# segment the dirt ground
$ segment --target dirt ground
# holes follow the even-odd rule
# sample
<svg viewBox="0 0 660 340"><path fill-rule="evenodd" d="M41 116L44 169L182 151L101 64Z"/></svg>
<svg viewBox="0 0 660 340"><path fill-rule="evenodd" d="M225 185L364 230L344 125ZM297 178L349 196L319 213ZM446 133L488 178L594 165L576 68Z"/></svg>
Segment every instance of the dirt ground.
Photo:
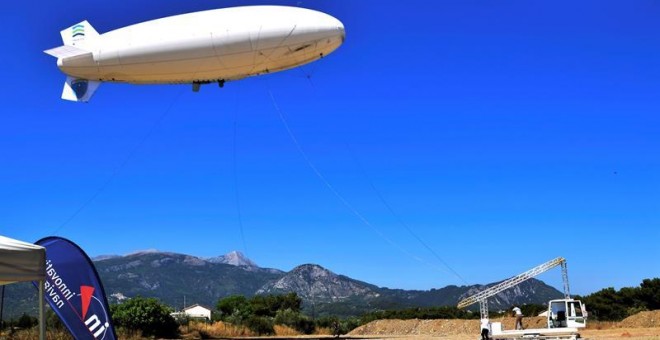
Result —
<svg viewBox="0 0 660 340"><path fill-rule="evenodd" d="M402 339L440 339L475 340L479 338L479 320L414 320L378 320L357 328L348 334L349 336L360 337ZM588 327L580 332L581 336L586 339L620 339L643 340L660 340L660 310L646 312L642 312L632 316L620 322L588 322ZM525 318L524 323L525 328L546 328L546 319L541 317ZM495 322L502 322L504 329L514 329L514 319L509 317L491 320Z"/></svg>

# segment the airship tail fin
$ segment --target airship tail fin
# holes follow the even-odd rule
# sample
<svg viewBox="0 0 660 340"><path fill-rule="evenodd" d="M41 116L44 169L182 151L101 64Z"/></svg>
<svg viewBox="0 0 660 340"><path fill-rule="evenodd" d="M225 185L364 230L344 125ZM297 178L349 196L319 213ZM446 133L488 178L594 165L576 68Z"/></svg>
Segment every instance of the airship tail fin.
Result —
<svg viewBox="0 0 660 340"><path fill-rule="evenodd" d="M97 45L100 38L99 34L89 22L85 20L68 28L63 30L60 32L64 45L69 46L73 46L85 49L90 49Z"/></svg>
<svg viewBox="0 0 660 340"><path fill-rule="evenodd" d="M98 88L101 82L97 81L93 81L85 79L80 79L68 76L64 85L62 93L62 99L71 101L82 102L88 102Z"/></svg>
<svg viewBox="0 0 660 340"><path fill-rule="evenodd" d="M91 53L100 44L100 36L96 30L86 21L74 25L60 32L64 45L44 51L44 52L57 58L63 59L84 56Z"/></svg>
<svg viewBox="0 0 660 340"><path fill-rule="evenodd" d="M54 57L61 59L84 56L93 53L89 51L79 48L72 46L63 45L52 49L46 50L44 52Z"/></svg>

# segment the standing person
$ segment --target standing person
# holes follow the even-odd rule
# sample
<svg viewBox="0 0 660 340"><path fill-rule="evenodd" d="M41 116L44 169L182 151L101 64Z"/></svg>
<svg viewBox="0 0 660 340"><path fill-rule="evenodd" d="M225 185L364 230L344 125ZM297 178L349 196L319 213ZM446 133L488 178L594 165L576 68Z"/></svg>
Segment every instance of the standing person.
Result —
<svg viewBox="0 0 660 340"><path fill-rule="evenodd" d="M513 316L517 317L516 318L515 327L516 330L522 330L524 329L522 323L523 316L522 312L520 308L516 306L514 306L512 310Z"/></svg>
<svg viewBox="0 0 660 340"><path fill-rule="evenodd" d="M489 336L490 332L490 324L489 319L481 319L481 340L490 340Z"/></svg>

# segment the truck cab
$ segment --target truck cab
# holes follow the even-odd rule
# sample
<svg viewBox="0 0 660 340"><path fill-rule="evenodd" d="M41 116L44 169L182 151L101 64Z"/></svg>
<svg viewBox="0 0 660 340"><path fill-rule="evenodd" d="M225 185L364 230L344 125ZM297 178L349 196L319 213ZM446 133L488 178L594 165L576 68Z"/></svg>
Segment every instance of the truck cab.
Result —
<svg viewBox="0 0 660 340"><path fill-rule="evenodd" d="M581 301L570 299L549 300L548 309L548 328L582 328L586 327L587 311Z"/></svg>

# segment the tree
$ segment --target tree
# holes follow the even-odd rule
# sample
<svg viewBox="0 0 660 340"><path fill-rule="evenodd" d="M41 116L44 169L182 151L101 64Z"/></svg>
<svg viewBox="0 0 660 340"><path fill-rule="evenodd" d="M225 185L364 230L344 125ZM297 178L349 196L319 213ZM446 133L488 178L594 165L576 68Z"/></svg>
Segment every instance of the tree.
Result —
<svg viewBox="0 0 660 340"><path fill-rule="evenodd" d="M582 298L587 306L590 315L599 320L616 321L620 320L644 310L651 310L660 309L660 278L646 279L641 283L640 287L624 287L617 291L613 288L606 288Z"/></svg>
<svg viewBox="0 0 660 340"><path fill-rule="evenodd" d="M639 298L644 305L645 305L647 309L652 310L660 309L660 278L655 278L653 279L644 279L640 286L639 294Z"/></svg>
<svg viewBox="0 0 660 340"><path fill-rule="evenodd" d="M245 296L239 295L233 295L219 300L216 307L218 310L220 319L238 325L244 325L253 313L251 304Z"/></svg>
<svg viewBox="0 0 660 340"><path fill-rule="evenodd" d="M603 289L584 298L584 301L588 309L591 316L595 316L597 320L606 321L612 321L621 320L627 316L626 306L622 302L622 298L614 288L610 287L610 288Z"/></svg>
<svg viewBox="0 0 660 340"><path fill-rule="evenodd" d="M250 304L255 315L262 316L275 317L276 313L281 310L290 310L297 313L301 312L302 300L296 293L289 293L285 295L279 295L255 296L250 300Z"/></svg>
<svg viewBox="0 0 660 340"><path fill-rule="evenodd" d="M217 302L216 308L220 313L222 317L231 315L235 313L236 311L246 309L250 306L246 297L241 295L233 295L222 299Z"/></svg>
<svg viewBox="0 0 660 340"><path fill-rule="evenodd" d="M178 336L178 326L175 320L170 314L173 311L168 307L162 304L156 298L146 298L136 297L117 305L112 305L111 310L112 318L117 326L121 327L134 331L141 331L143 337L148 337L153 336L171 338Z"/></svg>

